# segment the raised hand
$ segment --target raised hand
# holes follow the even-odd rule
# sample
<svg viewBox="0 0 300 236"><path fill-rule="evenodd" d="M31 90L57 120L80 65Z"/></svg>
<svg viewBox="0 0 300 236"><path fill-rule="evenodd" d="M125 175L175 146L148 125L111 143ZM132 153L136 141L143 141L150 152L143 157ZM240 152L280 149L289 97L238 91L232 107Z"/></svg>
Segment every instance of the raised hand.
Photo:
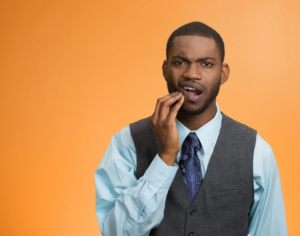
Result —
<svg viewBox="0 0 300 236"><path fill-rule="evenodd" d="M164 97L158 99L155 110L152 116L150 117L149 122L160 144L159 157L168 165L173 166L176 159L177 154L180 149L180 144L178 132L175 119L177 115L178 111L182 105L184 101L184 96L178 92L173 93L169 94Z"/></svg>

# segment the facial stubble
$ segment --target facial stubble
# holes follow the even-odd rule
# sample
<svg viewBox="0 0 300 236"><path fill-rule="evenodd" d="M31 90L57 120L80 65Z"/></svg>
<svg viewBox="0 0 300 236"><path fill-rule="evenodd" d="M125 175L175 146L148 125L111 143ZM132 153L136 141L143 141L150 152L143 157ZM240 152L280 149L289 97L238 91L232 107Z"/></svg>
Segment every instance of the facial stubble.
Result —
<svg viewBox="0 0 300 236"><path fill-rule="evenodd" d="M220 88L220 80L215 83L212 88L209 92L208 96L205 100L202 106L201 106L196 109L192 110L187 108L187 107L184 103L179 110L179 112L181 112L187 115L192 115L190 116L198 115L204 112L215 99L218 96ZM171 93L177 91L171 83L170 84L167 78L167 84L168 92ZM204 92L207 92L207 90L208 89L204 88Z"/></svg>

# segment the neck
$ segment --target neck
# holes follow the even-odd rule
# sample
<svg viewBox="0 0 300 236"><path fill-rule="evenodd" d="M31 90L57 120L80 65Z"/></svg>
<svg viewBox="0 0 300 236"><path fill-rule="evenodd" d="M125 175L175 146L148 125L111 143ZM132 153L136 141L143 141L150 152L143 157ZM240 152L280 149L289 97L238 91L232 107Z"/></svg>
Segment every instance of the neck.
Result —
<svg viewBox="0 0 300 236"><path fill-rule="evenodd" d="M189 115L178 111L177 118L184 126L191 130L196 130L198 129L213 119L216 114L217 110L216 104L215 102L211 102L213 103L204 111L201 114L197 115Z"/></svg>

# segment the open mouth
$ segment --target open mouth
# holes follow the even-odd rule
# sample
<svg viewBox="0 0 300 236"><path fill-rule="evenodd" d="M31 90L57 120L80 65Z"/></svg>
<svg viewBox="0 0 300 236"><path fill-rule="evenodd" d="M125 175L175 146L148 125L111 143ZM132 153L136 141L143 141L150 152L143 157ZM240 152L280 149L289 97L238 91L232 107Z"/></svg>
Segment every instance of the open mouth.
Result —
<svg viewBox="0 0 300 236"><path fill-rule="evenodd" d="M203 90L201 86L199 84L195 83L182 83L180 87L181 87L182 92L185 97L185 99L195 102L202 96Z"/></svg>
<svg viewBox="0 0 300 236"><path fill-rule="evenodd" d="M188 87L184 86L186 87L183 87L186 92L190 94L196 95L200 95L202 92L201 91L196 89L197 88Z"/></svg>

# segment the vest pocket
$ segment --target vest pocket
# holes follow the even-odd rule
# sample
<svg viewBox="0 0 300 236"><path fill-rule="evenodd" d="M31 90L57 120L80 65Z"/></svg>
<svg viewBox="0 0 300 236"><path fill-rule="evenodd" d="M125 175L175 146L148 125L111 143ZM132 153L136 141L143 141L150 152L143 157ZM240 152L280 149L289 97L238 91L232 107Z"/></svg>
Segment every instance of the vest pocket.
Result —
<svg viewBox="0 0 300 236"><path fill-rule="evenodd" d="M243 201L243 197L241 193L239 183L228 183L224 184L214 184L210 186L211 192L211 196L209 200L208 201L208 206L211 210L211 208L223 210L228 209L234 209L237 203Z"/></svg>
<svg viewBox="0 0 300 236"><path fill-rule="evenodd" d="M239 190L240 188L239 183L227 183L225 184L212 184L211 187L212 192L217 192L228 191Z"/></svg>

